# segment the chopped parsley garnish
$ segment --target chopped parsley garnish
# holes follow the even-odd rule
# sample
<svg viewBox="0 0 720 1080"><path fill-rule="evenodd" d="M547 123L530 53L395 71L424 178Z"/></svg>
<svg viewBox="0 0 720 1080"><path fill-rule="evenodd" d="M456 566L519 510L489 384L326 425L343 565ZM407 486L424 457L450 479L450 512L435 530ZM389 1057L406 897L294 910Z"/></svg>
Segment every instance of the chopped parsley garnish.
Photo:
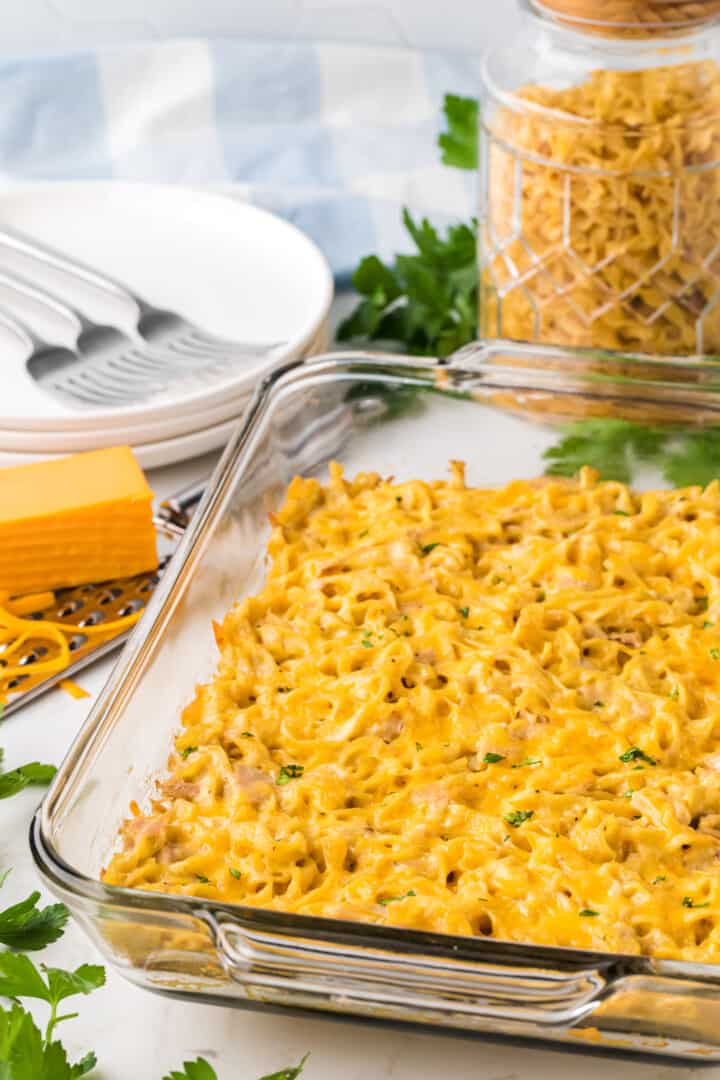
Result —
<svg viewBox="0 0 720 1080"><path fill-rule="evenodd" d="M190 746L185 748L180 752L180 756L184 759L187 759L190 755L198 750L198 746Z"/></svg>
<svg viewBox="0 0 720 1080"><path fill-rule="evenodd" d="M715 647L710 649L710 656L715 660L720 659L720 649Z"/></svg>
<svg viewBox="0 0 720 1080"><path fill-rule="evenodd" d="M579 914L582 917L595 917L599 915L599 912L592 909L587 908L580 911Z"/></svg>
<svg viewBox="0 0 720 1080"><path fill-rule="evenodd" d="M244 738L253 738L255 737L253 733L248 731L245 731L241 733L241 737Z"/></svg>
<svg viewBox="0 0 720 1080"><path fill-rule="evenodd" d="M697 909L706 908L710 906L710 902L700 903L696 903L692 898L688 896L684 896L682 900L682 906L686 908L693 909Z"/></svg>
<svg viewBox="0 0 720 1080"><path fill-rule="evenodd" d="M709 598L705 595L703 595L695 598L695 614L703 613L707 612L709 605Z"/></svg>
<svg viewBox="0 0 720 1080"><path fill-rule="evenodd" d="M238 880L241 878L241 871L233 867L229 868L229 872L234 879Z"/></svg>
<svg viewBox="0 0 720 1080"><path fill-rule="evenodd" d="M635 792L631 789L630 789L622 793L622 797L628 799L632 797Z"/></svg>
<svg viewBox="0 0 720 1080"><path fill-rule="evenodd" d="M631 516L628 511L618 510L613 511L613 512L615 516L622 516L627 517Z"/></svg>
<svg viewBox="0 0 720 1080"><path fill-rule="evenodd" d="M433 543L429 543L421 546L421 550L423 554L428 554L438 546L438 541Z"/></svg>
<svg viewBox="0 0 720 1080"><path fill-rule="evenodd" d="M620 761L626 763L641 760L652 766L657 765L657 761L648 755L643 751L637 747L633 747L618 756Z"/></svg>
<svg viewBox="0 0 720 1080"><path fill-rule="evenodd" d="M538 594L537 601L541 603L545 601L546 599L546 594L545 590L541 590Z"/></svg>
<svg viewBox="0 0 720 1080"><path fill-rule="evenodd" d="M415 745L417 751L421 751L423 748L423 744L419 743L421 742L416 742Z"/></svg>
<svg viewBox="0 0 720 1080"><path fill-rule="evenodd" d="M407 898L416 896L415 890L410 890L401 896L393 896L378 900L379 905L386 906L395 902L401 901Z"/></svg>
<svg viewBox="0 0 720 1080"><path fill-rule="evenodd" d="M210 879L204 875L200 874L196 874L196 879L201 883L206 884L210 884Z"/></svg>
<svg viewBox="0 0 720 1080"><path fill-rule="evenodd" d="M715 624L713 621L707 620L703 623L703 629L707 629L712 628Z"/></svg>
<svg viewBox="0 0 720 1080"><path fill-rule="evenodd" d="M660 875L653 879L653 880L651 884L653 885L666 881L666 876L664 875Z"/></svg>
<svg viewBox="0 0 720 1080"><path fill-rule="evenodd" d="M505 760L505 756L493 752L489 752L484 755L483 762L487 764L494 764L499 762Z"/></svg>
<svg viewBox="0 0 720 1080"><path fill-rule="evenodd" d="M369 534L369 529L365 529L360 533L358 534L358 538L363 538L368 536Z"/></svg>
<svg viewBox="0 0 720 1080"><path fill-rule="evenodd" d="M469 610L470 610L468 606L466 606L459 609L459 612L463 618L468 618L469 614Z"/></svg>
<svg viewBox="0 0 720 1080"><path fill-rule="evenodd" d="M503 820L509 825L514 828L520 827L523 823L531 819L534 815L534 811L516 810L507 815L505 815Z"/></svg>
<svg viewBox="0 0 720 1080"><path fill-rule="evenodd" d="M522 761L513 765L512 768L514 769L531 766L538 765L542 763L542 759L531 758L527 758Z"/></svg>
<svg viewBox="0 0 720 1080"><path fill-rule="evenodd" d="M361 640L361 646L365 648L373 648L373 642L368 638L366 637Z"/></svg>
<svg viewBox="0 0 720 1080"><path fill-rule="evenodd" d="M278 786L282 786L288 783L293 779L302 777L304 770L304 766L295 764L291 764L286 766L282 766L279 772L276 782Z"/></svg>

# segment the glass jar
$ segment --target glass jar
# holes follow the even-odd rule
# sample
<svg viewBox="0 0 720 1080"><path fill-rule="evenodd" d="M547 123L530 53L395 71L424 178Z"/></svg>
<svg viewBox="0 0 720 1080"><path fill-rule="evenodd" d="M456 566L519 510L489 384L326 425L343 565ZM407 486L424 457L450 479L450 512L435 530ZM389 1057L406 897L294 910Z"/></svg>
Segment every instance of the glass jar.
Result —
<svg viewBox="0 0 720 1080"><path fill-rule="evenodd" d="M487 57L483 66L479 251L481 336L666 355L720 354L720 0L522 0L527 12L523 36Z"/></svg>

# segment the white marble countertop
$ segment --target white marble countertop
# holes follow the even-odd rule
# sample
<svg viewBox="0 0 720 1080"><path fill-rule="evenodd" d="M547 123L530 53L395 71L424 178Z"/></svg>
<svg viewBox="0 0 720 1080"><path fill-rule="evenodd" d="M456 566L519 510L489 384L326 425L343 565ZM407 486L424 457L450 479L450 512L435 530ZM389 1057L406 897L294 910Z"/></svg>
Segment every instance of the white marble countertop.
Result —
<svg viewBox="0 0 720 1080"><path fill-rule="evenodd" d="M215 1066L220 1080L252 1080L298 1061L307 1050L310 1054L303 1080L558 1080L610 1080L619 1077L635 1080L685 1080L694 1076L720 1080L720 1067L693 1067L663 1063L643 1064L452 1037L413 1034L322 1019L303 1019L171 1000L135 987L109 969L106 987L78 1001L79 1018L64 1024L60 1034L73 1059L94 1048L99 1058L98 1080L159 1080L172 1068L179 1068L182 1061L202 1054ZM34 759L58 763L88 712L92 698L74 700L61 690L54 690L0 724L0 743L6 750L6 769ZM0 894L1 907L19 899L40 886L27 845L28 825L38 800L37 789L30 789L0 804L0 867L14 867ZM36 957L51 965L70 967L100 959L79 927L71 924L60 941ZM206 458L151 473L150 483L161 498L209 473L215 458ZM100 662L77 678L82 687L95 694L107 677L112 660Z"/></svg>

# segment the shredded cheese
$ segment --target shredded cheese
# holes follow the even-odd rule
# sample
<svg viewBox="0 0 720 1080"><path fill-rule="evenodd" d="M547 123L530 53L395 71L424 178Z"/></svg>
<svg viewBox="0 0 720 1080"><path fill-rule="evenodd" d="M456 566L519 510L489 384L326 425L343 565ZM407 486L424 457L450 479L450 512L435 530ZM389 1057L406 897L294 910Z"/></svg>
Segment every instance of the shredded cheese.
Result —
<svg viewBox="0 0 720 1080"><path fill-rule="evenodd" d="M393 483L367 473L348 481L334 465L327 488L312 479L295 479L274 522L267 585L231 611L216 632L221 657L216 675L186 710L168 770L149 809L134 808L103 877L112 884L296 912L450 933L706 961L720 961L720 486L635 494L620 483L600 483L589 468L576 479L519 480L497 491L468 488L460 463L448 483Z"/></svg>

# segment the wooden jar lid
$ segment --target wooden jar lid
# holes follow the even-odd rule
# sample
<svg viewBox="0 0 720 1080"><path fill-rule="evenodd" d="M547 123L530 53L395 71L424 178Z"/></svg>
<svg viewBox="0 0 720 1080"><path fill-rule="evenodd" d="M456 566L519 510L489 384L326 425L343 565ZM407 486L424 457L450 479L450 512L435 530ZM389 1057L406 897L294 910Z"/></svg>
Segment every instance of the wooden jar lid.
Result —
<svg viewBox="0 0 720 1080"><path fill-rule="evenodd" d="M591 31L606 33L613 36L636 35L651 35L665 31L673 31L709 23L720 18L720 0L530 0L530 6L538 12Z"/></svg>

